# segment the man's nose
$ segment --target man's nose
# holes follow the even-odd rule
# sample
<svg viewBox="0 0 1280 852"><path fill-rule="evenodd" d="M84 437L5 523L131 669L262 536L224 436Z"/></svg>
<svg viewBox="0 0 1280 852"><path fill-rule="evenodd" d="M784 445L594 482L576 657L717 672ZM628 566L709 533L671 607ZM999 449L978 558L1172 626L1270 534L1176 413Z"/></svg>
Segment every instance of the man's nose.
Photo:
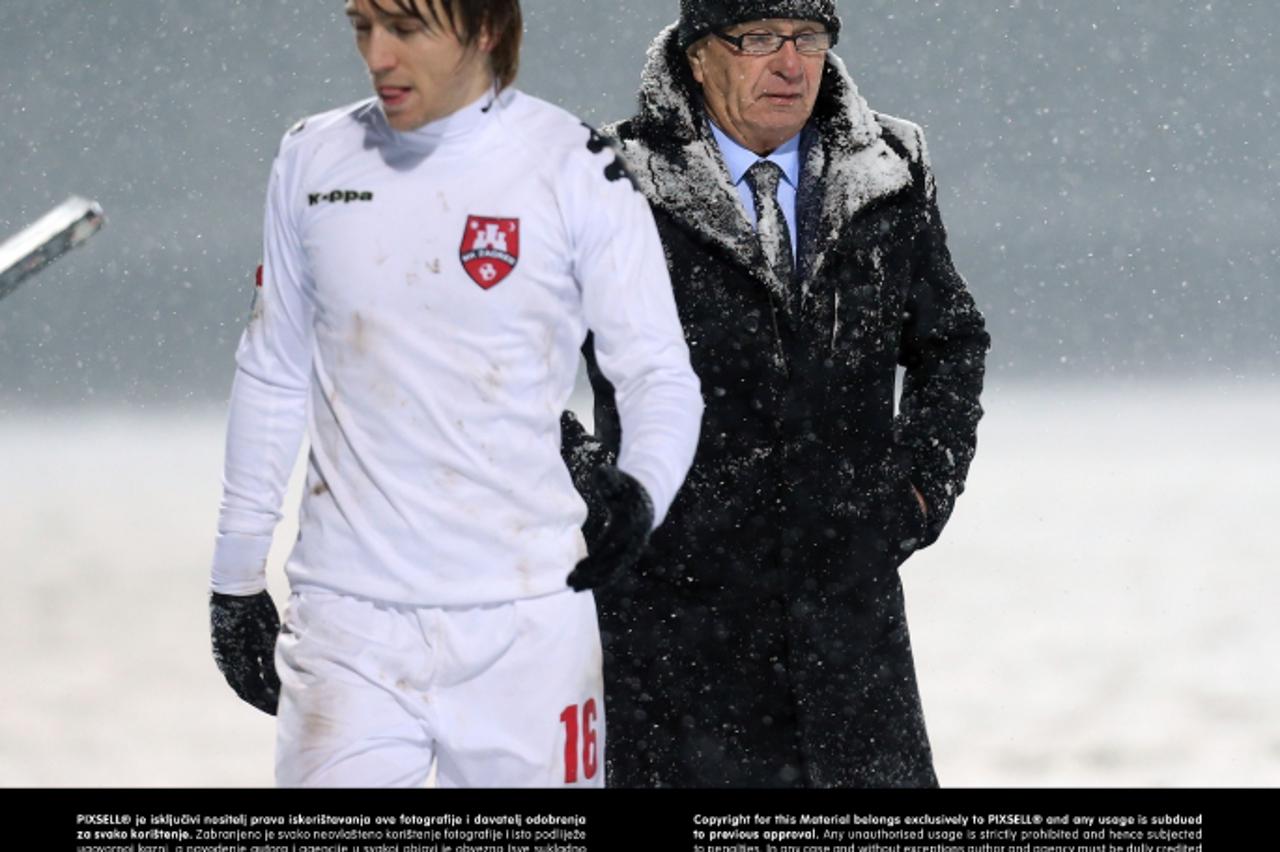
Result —
<svg viewBox="0 0 1280 852"><path fill-rule="evenodd" d="M395 68L397 61L393 43L394 37L383 27L375 25L370 32L365 55L365 61L371 73L375 75L382 74Z"/></svg>
<svg viewBox="0 0 1280 852"><path fill-rule="evenodd" d="M788 80L793 80L801 76L803 72L803 67L801 56L796 48L794 41L787 40L773 56L770 66L773 71Z"/></svg>

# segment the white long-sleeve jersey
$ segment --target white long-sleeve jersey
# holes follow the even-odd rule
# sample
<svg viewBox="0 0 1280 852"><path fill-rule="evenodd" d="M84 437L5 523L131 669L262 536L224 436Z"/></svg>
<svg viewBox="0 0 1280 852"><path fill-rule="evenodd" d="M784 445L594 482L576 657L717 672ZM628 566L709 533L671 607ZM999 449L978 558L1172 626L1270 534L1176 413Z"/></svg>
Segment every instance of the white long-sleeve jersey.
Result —
<svg viewBox="0 0 1280 852"><path fill-rule="evenodd" d="M214 591L248 595L264 589L266 559L291 469L305 432L311 444L298 539L285 568L293 588L316 587L377 600L431 606L484 604L556 593L585 548L580 529L587 511L560 456L559 418L575 383L579 348L590 328L601 368L615 385L623 432L619 466L647 488L660 523L693 461L703 404L674 304L666 263L650 210L613 155L584 124L551 104L510 89L409 134L391 131L375 99L310 118L287 133L273 167L266 208L264 262L257 302L239 347L229 415L224 484L212 575Z"/></svg>

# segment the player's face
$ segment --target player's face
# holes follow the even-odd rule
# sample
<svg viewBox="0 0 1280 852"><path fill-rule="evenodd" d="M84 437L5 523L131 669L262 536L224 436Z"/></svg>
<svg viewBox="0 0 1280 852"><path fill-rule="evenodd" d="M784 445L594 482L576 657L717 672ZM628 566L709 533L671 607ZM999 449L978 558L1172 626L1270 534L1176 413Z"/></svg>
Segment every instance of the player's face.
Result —
<svg viewBox="0 0 1280 852"><path fill-rule="evenodd" d="M405 13L389 0L346 0L346 12L355 33L357 46L370 72L374 86L390 125L398 131L412 130L448 115L482 96L494 82L489 60L490 38L483 32L471 47L464 47L442 13L433 19L427 6L432 3L439 13L439 0L413 0L431 25Z"/></svg>
<svg viewBox="0 0 1280 852"><path fill-rule="evenodd" d="M739 143L760 154L770 152L801 131L812 113L820 85L826 54L802 55L789 40L776 53L760 56L743 54L732 45L712 35L691 46L688 57L694 78L701 85L708 111L717 124ZM737 37L750 32L771 32L783 35L824 31L823 25L811 21L772 19L736 25L724 32Z"/></svg>

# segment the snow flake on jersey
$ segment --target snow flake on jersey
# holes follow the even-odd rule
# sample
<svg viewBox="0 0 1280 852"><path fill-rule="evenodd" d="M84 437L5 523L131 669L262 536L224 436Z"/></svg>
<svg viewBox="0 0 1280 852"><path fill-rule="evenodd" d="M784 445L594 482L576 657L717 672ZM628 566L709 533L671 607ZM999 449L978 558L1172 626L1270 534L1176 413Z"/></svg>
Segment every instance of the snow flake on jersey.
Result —
<svg viewBox="0 0 1280 852"><path fill-rule="evenodd" d="M502 282L514 270L519 258L519 219L476 216L468 216L460 247L460 260L465 270L474 282L486 291Z"/></svg>

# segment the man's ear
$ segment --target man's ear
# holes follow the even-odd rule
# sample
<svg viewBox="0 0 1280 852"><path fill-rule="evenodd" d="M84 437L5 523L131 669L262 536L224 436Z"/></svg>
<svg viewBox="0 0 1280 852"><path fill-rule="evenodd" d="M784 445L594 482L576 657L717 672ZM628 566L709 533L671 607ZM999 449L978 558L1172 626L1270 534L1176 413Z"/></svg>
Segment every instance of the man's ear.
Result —
<svg viewBox="0 0 1280 852"><path fill-rule="evenodd" d="M703 52L706 48L706 39L702 39L689 47L686 52L686 56L688 61L693 78L700 85L704 84L703 59Z"/></svg>

